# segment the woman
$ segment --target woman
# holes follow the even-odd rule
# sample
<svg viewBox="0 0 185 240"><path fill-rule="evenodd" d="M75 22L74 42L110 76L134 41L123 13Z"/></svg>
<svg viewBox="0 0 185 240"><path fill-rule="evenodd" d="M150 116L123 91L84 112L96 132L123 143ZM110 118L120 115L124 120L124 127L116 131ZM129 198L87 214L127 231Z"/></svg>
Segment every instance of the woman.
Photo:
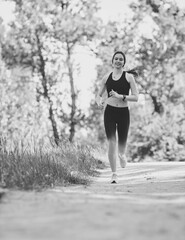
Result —
<svg viewBox="0 0 185 240"><path fill-rule="evenodd" d="M130 121L130 117L129 113L128 102L131 101L135 102L138 101L138 93L135 81L133 76L138 74L133 70L128 71L124 71L123 68L126 62L125 54L121 51L118 51L113 54L112 61L113 71L107 75L104 76L97 99L97 103L101 108L103 105L102 96L106 89L107 91L108 97L106 101L106 105L104 113L104 122L105 130L108 141L108 156L112 172L111 183L117 183L116 162L116 148L117 146L116 133L118 137L118 154L120 162L121 167L126 167L127 160L125 155L127 139ZM129 90L131 90L131 94L129 94Z"/></svg>

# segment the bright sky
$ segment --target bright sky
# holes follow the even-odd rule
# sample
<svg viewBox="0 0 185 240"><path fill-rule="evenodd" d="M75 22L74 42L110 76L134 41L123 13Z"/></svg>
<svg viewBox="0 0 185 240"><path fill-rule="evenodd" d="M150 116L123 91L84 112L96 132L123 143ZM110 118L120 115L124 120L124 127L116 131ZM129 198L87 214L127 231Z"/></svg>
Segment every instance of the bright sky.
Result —
<svg viewBox="0 0 185 240"><path fill-rule="evenodd" d="M13 15L12 12L14 8L14 4L11 3L7 1L4 1L0 0L1 1L0 4L0 17L2 17L5 24L6 24L11 20L13 19Z"/></svg>
<svg viewBox="0 0 185 240"><path fill-rule="evenodd" d="M135 0L99 0L101 8L100 14L102 17L104 21L106 21L114 19L123 19L129 14L129 10L128 5L132 2L137 1Z"/></svg>

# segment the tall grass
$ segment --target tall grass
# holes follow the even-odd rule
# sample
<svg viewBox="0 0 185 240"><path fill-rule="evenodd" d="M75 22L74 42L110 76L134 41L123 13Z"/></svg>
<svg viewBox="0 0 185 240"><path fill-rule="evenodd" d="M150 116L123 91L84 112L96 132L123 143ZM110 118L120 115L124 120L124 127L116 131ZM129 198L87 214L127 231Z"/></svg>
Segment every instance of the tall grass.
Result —
<svg viewBox="0 0 185 240"><path fill-rule="evenodd" d="M9 141L1 138L0 141L0 184L8 188L31 189L41 189L60 185L73 184L88 184L91 180L91 176L98 174L97 169L99 167L100 161L95 158L93 153L94 149L88 146L83 146L79 144L73 144L67 141L62 141L58 146L50 141L37 141L34 139L28 141L24 140L15 140Z"/></svg>

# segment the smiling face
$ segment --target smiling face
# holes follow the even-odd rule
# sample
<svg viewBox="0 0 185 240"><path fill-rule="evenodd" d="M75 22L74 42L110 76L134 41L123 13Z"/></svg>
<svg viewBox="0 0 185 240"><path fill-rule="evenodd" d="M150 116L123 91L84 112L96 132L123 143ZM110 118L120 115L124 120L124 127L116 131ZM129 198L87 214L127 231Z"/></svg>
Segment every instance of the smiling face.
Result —
<svg viewBox="0 0 185 240"><path fill-rule="evenodd" d="M125 59L123 55L124 54L119 53L116 53L114 56L112 61L113 67L118 68L122 68L125 64Z"/></svg>

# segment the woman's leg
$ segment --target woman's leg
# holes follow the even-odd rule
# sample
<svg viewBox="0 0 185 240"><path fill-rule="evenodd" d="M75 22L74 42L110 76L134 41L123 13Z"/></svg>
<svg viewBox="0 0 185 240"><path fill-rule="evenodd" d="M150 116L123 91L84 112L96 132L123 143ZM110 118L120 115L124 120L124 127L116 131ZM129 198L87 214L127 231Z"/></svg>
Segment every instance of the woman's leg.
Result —
<svg viewBox="0 0 185 240"><path fill-rule="evenodd" d="M110 165L112 172L116 172L116 122L114 120L114 107L107 105L106 110L105 108L104 118L104 122L105 130L108 141L108 157Z"/></svg>
<svg viewBox="0 0 185 240"><path fill-rule="evenodd" d="M114 139L109 139L108 144L109 142L108 156L110 165L112 172L116 172L116 138Z"/></svg>
<svg viewBox="0 0 185 240"><path fill-rule="evenodd" d="M126 147L128 134L130 122L130 118L129 109L127 108L123 108L125 109L121 109L121 112L119 116L118 127L117 125L118 135L118 154L120 159L120 163L122 167L125 167L127 162L125 154L126 150Z"/></svg>

